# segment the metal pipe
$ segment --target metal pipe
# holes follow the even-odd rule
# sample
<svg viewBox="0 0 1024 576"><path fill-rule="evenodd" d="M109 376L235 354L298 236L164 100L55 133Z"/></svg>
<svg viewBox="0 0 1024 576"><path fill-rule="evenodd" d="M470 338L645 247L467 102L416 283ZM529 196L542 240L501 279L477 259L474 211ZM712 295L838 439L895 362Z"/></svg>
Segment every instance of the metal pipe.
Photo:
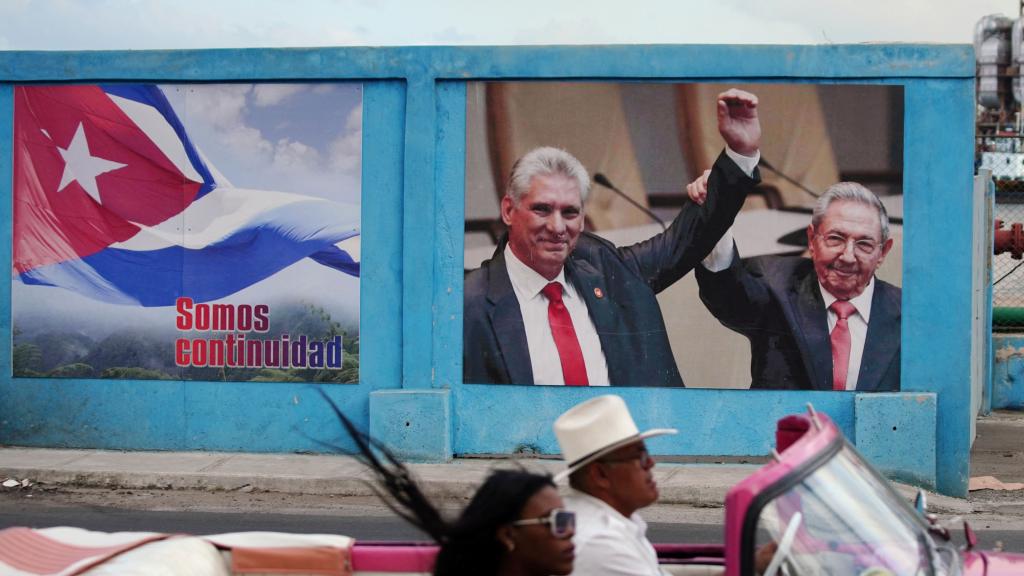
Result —
<svg viewBox="0 0 1024 576"><path fill-rule="evenodd" d="M993 326L997 328L1017 327L1024 326L1024 308L1010 307L993 307L993 314L992 318Z"/></svg>
<svg viewBox="0 0 1024 576"><path fill-rule="evenodd" d="M1024 258L1024 226L1020 223L1013 223L1007 231L1003 229L1004 223L1001 219L996 219L994 229L994 255L998 255L1006 252L1010 252L1013 259L1020 259Z"/></svg>

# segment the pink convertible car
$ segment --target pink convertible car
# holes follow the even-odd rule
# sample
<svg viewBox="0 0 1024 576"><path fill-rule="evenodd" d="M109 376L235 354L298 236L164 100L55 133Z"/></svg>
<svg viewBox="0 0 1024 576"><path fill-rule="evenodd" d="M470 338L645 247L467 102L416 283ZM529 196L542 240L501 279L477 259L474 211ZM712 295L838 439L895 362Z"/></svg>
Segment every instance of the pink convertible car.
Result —
<svg viewBox="0 0 1024 576"><path fill-rule="evenodd" d="M930 522L923 509L923 492L919 497L919 511L910 506L847 442L829 418L810 409L807 415L789 416L779 421L774 459L734 487L726 497L724 543L712 545L656 544L665 573L683 575L753 575L756 550L775 550L764 575L852 575L856 576L931 575L999 576L1024 573L1024 555L976 550L973 532L965 525L966 547L954 545L947 530ZM142 533L105 534L72 528L27 529L14 528L0 531L0 574L36 575L41 574L253 574L381 575L430 574L436 547L411 543L362 543L341 536L245 533L198 537Z"/></svg>

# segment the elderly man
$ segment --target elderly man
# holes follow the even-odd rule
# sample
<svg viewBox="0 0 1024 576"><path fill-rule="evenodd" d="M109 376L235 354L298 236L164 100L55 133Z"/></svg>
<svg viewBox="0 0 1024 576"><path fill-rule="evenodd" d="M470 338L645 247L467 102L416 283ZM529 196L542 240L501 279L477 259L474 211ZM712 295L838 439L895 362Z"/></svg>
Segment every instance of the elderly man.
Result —
<svg viewBox="0 0 1024 576"><path fill-rule="evenodd" d="M718 127L727 147L709 174L712 192L702 206L687 204L666 231L640 244L621 248L583 230L584 201L589 190L589 176L578 160L564 151L552 148L535 148L515 163L501 207L502 219L508 227L507 239L500 242L492 258L466 276L464 292L464 382L469 383L499 383L561 385L683 386L682 379L675 364L656 294L681 278L702 260L732 223L749 189L757 183L755 169L759 158L760 128L755 95L732 89L718 96Z"/></svg>
<svg viewBox="0 0 1024 576"><path fill-rule="evenodd" d="M646 524L636 511L654 503L658 497L658 489L652 473L654 462L644 443L645 438L676 433L676 429L653 429L640 433L621 397L613 395L605 395L588 400L563 413L554 424L554 431L568 468L555 478L569 477L572 493L565 498L566 507L577 514L576 533L574 539L576 558L572 574L592 576L617 575L652 576L661 574L656 553L646 536Z"/></svg>
<svg viewBox="0 0 1024 576"><path fill-rule="evenodd" d="M727 327L748 337L751 347L751 389L898 391L900 387L900 351L901 289L874 277L892 247L886 209L872 192L857 183L843 182L831 186L818 200L806 233L811 258L763 256L741 264L730 234L726 234L696 273L702 300L714 316ZM688 186L688 195L697 202L702 202L709 181L703 177Z"/></svg>

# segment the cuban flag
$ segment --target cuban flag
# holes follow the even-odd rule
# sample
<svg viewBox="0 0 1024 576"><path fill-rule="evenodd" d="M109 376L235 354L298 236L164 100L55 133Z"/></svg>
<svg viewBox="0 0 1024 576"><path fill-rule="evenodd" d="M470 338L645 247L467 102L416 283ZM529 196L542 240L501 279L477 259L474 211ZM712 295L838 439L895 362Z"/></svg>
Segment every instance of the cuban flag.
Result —
<svg viewBox="0 0 1024 576"><path fill-rule="evenodd" d="M357 277L360 265L337 244L359 234L359 207L298 194L236 188L204 158L192 142L164 94L154 85L16 86L15 90L13 273L25 284L58 286L104 302L152 307L173 305L180 295L200 302L220 299L260 281L305 257Z"/></svg>

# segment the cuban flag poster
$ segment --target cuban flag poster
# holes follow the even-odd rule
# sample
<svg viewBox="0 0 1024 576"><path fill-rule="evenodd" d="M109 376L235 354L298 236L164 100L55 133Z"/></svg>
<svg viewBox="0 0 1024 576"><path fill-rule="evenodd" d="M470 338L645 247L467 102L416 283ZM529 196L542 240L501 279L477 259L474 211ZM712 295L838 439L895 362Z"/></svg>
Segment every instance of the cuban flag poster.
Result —
<svg viewBox="0 0 1024 576"><path fill-rule="evenodd" d="M358 382L362 99L362 86L350 83L262 84L180 85L130 84L15 86L13 168L12 366L15 377L190 380Z"/></svg>

